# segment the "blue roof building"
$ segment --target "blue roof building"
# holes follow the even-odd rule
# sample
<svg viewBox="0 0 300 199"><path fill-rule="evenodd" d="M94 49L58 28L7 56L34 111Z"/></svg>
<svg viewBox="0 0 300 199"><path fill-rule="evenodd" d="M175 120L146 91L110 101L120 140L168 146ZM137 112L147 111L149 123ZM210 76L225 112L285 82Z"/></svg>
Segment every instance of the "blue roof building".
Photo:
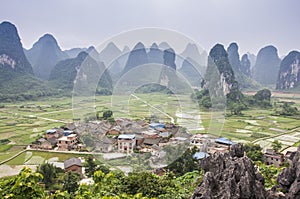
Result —
<svg viewBox="0 0 300 199"><path fill-rule="evenodd" d="M162 123L151 123L150 122L149 127L154 129L159 128L165 128L165 125Z"/></svg>
<svg viewBox="0 0 300 199"><path fill-rule="evenodd" d="M206 158L210 156L208 153L202 152L196 152L193 156L194 159L200 160Z"/></svg>
<svg viewBox="0 0 300 199"><path fill-rule="evenodd" d="M219 138L214 141L217 143L227 145L232 145L235 143L226 138L222 137L223 138Z"/></svg>

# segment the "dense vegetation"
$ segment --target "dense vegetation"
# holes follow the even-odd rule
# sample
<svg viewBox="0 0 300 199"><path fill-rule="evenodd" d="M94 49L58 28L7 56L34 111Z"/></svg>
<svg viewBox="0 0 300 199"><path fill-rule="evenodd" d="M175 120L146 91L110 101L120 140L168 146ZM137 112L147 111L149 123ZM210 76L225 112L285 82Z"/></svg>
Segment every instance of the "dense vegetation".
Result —
<svg viewBox="0 0 300 199"><path fill-rule="evenodd" d="M181 176L175 177L173 173L166 173L161 176L148 172L134 172L127 175L119 171L110 171L103 167L99 167L90 159L87 164L93 164L95 169L93 175L94 184L87 184L79 185L80 176L75 173L61 173L57 175L56 169L53 165L45 164L41 165L37 173L32 172L29 168L24 168L19 175L5 179L0 179L0 197L3 198L75 198L82 199L80 198L94 199L99 198L130 199L134 198L139 199L156 198L165 199L174 198L178 199L183 198L188 198L202 179L202 172L196 171L188 172ZM89 176L92 172L91 167L88 168ZM41 183L45 183L45 189L43 187ZM51 193L46 193L47 189Z"/></svg>
<svg viewBox="0 0 300 199"><path fill-rule="evenodd" d="M227 99L226 103L227 107L233 115L238 115L242 114L242 110L244 110L251 107L268 108L272 107L271 102L271 91L267 89L265 89L258 91L255 95L251 96L246 96L241 93L238 89L235 89L231 91L231 92L227 94L226 99ZM212 106L209 90L205 89L201 90L195 90L195 92L191 96L194 101L197 101L200 107L209 108L213 107Z"/></svg>

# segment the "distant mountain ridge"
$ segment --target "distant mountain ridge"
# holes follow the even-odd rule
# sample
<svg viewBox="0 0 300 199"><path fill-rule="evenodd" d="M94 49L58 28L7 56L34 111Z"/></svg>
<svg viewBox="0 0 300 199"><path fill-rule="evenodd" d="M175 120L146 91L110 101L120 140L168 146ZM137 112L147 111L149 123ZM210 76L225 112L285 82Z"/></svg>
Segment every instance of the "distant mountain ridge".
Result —
<svg viewBox="0 0 300 199"><path fill-rule="evenodd" d="M240 60L239 52L238 51L239 47L238 47L237 43L231 43L227 49L228 56L229 62L231 65L235 75L236 80L239 82L239 86L241 90L250 89L258 90L260 87L260 85L252 79L250 78L251 76L250 67L251 65L250 60L249 60L247 55L242 56L242 60Z"/></svg>
<svg viewBox="0 0 300 199"><path fill-rule="evenodd" d="M100 85L99 89L103 89L112 90L112 81L108 71L105 70L105 66L102 62L98 62L91 57L88 53L83 51L83 52L79 53L77 57L64 60L60 61L53 69L50 75L50 84L54 87L65 91L69 91L73 90L74 85L75 81L81 81L82 83L83 89L89 90L90 89L97 89L88 86L95 86ZM104 70L104 72L100 80L97 78L98 72ZM86 82L90 83L86 86ZM79 73L80 70L83 73ZM95 85L91 84L95 83ZM100 90L97 92L101 92ZM94 92L97 91L93 90ZM78 78L78 80L75 79Z"/></svg>
<svg viewBox="0 0 300 199"><path fill-rule="evenodd" d="M8 22L4 22L0 24L0 101L7 101L20 100L31 99L42 96L49 95L53 92L45 83L33 76L33 70L31 65L27 59L24 53L22 45L16 27L12 24Z"/></svg>
<svg viewBox="0 0 300 199"><path fill-rule="evenodd" d="M27 51L25 51L27 57L33 68L34 74L38 77L47 81L51 72L51 71L56 64L60 61L69 57L66 53L62 51L53 35L49 34L44 34L32 47L32 48Z"/></svg>
<svg viewBox="0 0 300 199"><path fill-rule="evenodd" d="M280 64L281 61L278 55L277 48L274 48L276 47L270 45L263 48L259 51L256 58L256 62L252 69L253 78L258 82L264 85L275 85L277 80Z"/></svg>
<svg viewBox="0 0 300 199"><path fill-rule="evenodd" d="M2 65L1 69L2 71L4 70L18 72L24 73L33 74L33 70L32 67L26 57L23 50L22 44L21 44L19 35L15 26L9 22L2 22L0 25L0 64Z"/></svg>

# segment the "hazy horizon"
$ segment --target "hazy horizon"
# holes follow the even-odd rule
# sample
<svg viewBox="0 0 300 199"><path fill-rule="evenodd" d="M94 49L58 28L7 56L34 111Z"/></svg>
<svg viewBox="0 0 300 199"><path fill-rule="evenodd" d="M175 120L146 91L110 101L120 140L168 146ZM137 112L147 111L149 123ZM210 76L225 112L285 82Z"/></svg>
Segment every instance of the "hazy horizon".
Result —
<svg viewBox="0 0 300 199"><path fill-rule="evenodd" d="M146 27L153 27L170 29L183 34L194 40L198 44L208 51L217 43L222 43L226 49L231 42L237 42L239 46L239 51L241 55L247 52L257 54L260 49L268 45L274 45L278 50L280 56L286 55L290 50L300 50L300 38L298 34L300 30L299 23L300 15L297 9L300 4L297 0L282 1L278 0L274 0L258 1L260 0L244 1L235 0L221 1L214 0L208 1L194 1L168 0L162 1L156 0L143 2L135 0L120 1L92 0L87 3L77 0L69 0L61 1L57 0L40 2L31 0L25 2L21 1L10 1L6 0L2 2L3 9L1 17L1 21L8 21L16 25L24 48L29 49L43 34L50 33L55 37L63 50L78 47L87 47L92 45L96 47L113 36L129 30Z"/></svg>

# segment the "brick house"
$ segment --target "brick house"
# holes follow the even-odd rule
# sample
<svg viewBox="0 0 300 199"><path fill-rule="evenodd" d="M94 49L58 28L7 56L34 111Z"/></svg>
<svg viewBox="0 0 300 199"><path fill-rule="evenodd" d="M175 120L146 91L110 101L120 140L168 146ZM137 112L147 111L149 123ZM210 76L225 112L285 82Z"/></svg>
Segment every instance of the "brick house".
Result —
<svg viewBox="0 0 300 199"><path fill-rule="evenodd" d="M71 149L75 148L78 141L77 138L77 134L71 134L67 136L63 136L61 137L57 140L58 150L65 151L71 150Z"/></svg>
<svg viewBox="0 0 300 199"><path fill-rule="evenodd" d="M264 155L264 161L265 161L267 165L273 164L278 167L280 167L284 161L284 157L283 154L277 153L273 150L271 149L267 149L265 154Z"/></svg>
<svg viewBox="0 0 300 199"><path fill-rule="evenodd" d="M43 138L41 138L31 144L30 147L34 149L39 149L48 150L52 150L53 145L47 140Z"/></svg>
<svg viewBox="0 0 300 199"><path fill-rule="evenodd" d="M74 172L80 174L82 177L82 163L80 159L78 158L71 158L64 161L64 166L65 172Z"/></svg>

